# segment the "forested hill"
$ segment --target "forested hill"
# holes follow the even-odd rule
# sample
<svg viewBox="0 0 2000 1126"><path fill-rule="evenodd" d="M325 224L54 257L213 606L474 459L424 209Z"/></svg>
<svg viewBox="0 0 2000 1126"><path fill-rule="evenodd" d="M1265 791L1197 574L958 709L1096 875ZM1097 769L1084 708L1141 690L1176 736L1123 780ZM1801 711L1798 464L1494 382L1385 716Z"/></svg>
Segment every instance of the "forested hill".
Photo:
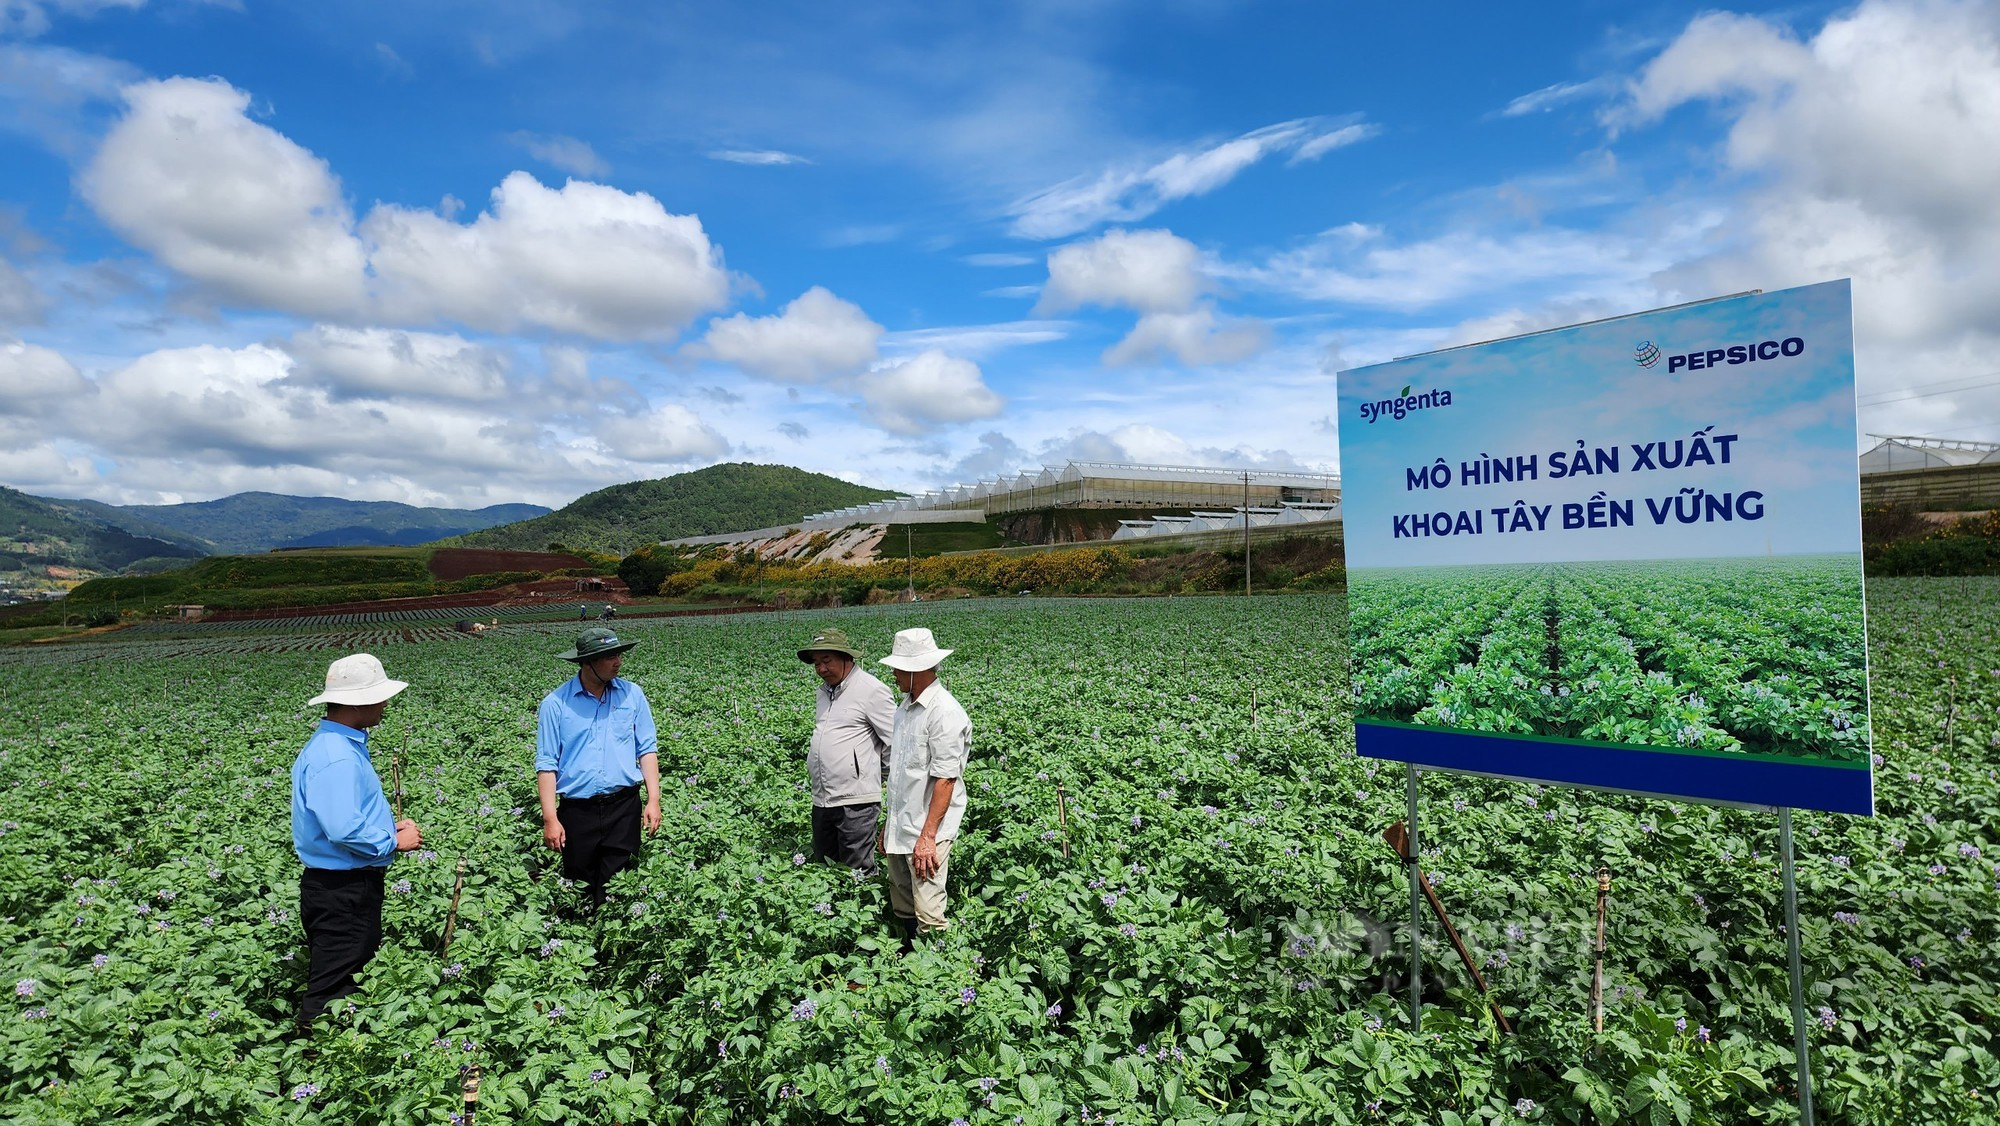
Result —
<svg viewBox="0 0 2000 1126"><path fill-rule="evenodd" d="M289 547L411 545L530 518L550 511L541 505L503 504L475 510L423 508L395 502L350 500L331 497L298 497L260 492L246 492L210 501L165 505L96 506L94 502L54 502L69 505L95 505L109 522L136 520L172 529L201 541L211 554L248 554Z"/></svg>
<svg viewBox="0 0 2000 1126"><path fill-rule="evenodd" d="M646 543L688 536L713 534L786 524L812 514L898 495L782 465L727 463L665 478L620 484L589 494L546 516L453 538L450 545L542 551L554 542L572 550L589 549L623 555Z"/></svg>
<svg viewBox="0 0 2000 1126"><path fill-rule="evenodd" d="M145 560L147 569L170 567L204 555L206 550L193 539L147 524L143 530L122 528L74 502L51 501L0 486L0 587L16 592L58 588L78 579L119 571Z"/></svg>

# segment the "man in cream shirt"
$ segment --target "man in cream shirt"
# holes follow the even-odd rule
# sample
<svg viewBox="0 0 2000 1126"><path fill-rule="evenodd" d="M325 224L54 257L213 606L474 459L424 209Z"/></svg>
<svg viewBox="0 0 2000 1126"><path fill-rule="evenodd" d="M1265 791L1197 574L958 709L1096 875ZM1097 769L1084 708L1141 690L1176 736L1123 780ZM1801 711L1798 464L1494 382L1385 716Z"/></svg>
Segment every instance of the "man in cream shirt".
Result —
<svg viewBox="0 0 2000 1126"><path fill-rule="evenodd" d="M892 907L903 929L902 947L907 953L918 934L946 929L946 882L950 851L962 823L966 799L962 776L969 751L970 722L964 710L937 678L937 667L953 650L938 648L930 629L914 628L896 633L891 654L879 662L893 669L903 700L894 715L885 822L877 846L887 857Z"/></svg>
<svg viewBox="0 0 2000 1126"><path fill-rule="evenodd" d="M800 661L810 664L821 682L815 694L815 723L807 761L812 802L811 823L812 860L838 862L872 878L879 871L874 849L882 796L882 781L888 770L888 756L896 702L889 688L856 664L862 653L841 629L819 629L807 644L796 651Z"/></svg>

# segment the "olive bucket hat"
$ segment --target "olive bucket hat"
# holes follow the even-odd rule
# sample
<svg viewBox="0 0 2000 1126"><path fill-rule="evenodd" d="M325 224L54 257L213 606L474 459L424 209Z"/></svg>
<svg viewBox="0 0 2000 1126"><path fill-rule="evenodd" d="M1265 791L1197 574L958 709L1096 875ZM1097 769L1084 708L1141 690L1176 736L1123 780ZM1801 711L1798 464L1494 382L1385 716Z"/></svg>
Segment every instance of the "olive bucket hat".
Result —
<svg viewBox="0 0 2000 1126"><path fill-rule="evenodd" d="M843 630L836 628L827 628L816 631L808 643L796 651L801 662L812 663L812 653L824 651L841 653L858 662L863 654L859 647L852 642Z"/></svg>
<svg viewBox="0 0 2000 1126"><path fill-rule="evenodd" d="M638 641L621 641L614 630L603 626L595 626L584 629L578 634L575 645L570 651L558 654L559 659L576 663L580 663L602 657L626 652L637 645Z"/></svg>

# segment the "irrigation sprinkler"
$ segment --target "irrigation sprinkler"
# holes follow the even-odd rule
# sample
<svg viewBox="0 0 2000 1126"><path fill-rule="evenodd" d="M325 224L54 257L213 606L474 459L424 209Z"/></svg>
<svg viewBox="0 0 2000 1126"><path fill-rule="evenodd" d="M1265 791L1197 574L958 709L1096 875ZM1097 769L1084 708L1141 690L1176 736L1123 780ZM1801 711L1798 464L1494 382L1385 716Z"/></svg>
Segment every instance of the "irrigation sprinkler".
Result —
<svg viewBox="0 0 2000 1126"><path fill-rule="evenodd" d="M446 925L443 935L440 954L447 954L455 933L456 922L458 917L463 886L465 881L466 865L464 859L460 856L455 865L456 877Z"/></svg>
<svg viewBox="0 0 2000 1126"><path fill-rule="evenodd" d="M1407 865L1416 884L1445 931L1450 941L1476 986L1484 996L1489 993L1489 988L1476 966L1475 962L1421 868L1418 858L1412 849L1410 836L1404 822L1396 822L1383 831L1383 838ZM1498 1025L1505 1034L1512 1035L1513 1028L1495 1000L1488 996L1488 1002Z"/></svg>
<svg viewBox="0 0 2000 1126"><path fill-rule="evenodd" d="M1594 1031L1601 1034L1603 1030L1603 968L1606 949L1606 911L1608 894L1611 884L1611 874L1608 866L1597 869L1596 930L1594 949L1594 967L1591 997Z"/></svg>

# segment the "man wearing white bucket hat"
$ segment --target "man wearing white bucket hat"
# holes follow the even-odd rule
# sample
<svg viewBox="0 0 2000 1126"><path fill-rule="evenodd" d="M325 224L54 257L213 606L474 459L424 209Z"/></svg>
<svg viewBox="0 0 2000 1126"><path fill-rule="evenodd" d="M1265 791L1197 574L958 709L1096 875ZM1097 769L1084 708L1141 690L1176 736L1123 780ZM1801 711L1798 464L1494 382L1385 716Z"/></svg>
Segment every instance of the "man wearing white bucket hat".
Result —
<svg viewBox="0 0 2000 1126"><path fill-rule="evenodd" d="M891 654L879 662L893 669L903 700L894 715L886 816L877 847L887 856L892 907L903 928L902 947L907 953L918 934L946 930L946 879L950 852L960 828L966 803L965 789L960 783L969 751L970 723L965 711L937 678L937 665L954 651L938 647L930 629L914 628L896 633Z"/></svg>
<svg viewBox="0 0 2000 1126"><path fill-rule="evenodd" d="M292 772L292 823L295 849L305 869L300 882L300 914L309 944L308 986L297 1017L300 1027L309 1026L331 1001L357 990L355 976L372 958L380 944L385 871L396 852L420 848L423 838L414 820L395 820L369 755L367 731L381 722L387 702L408 684L388 678L378 658L364 653L339 658L328 667L324 691L307 703L325 706L325 716L295 762Z"/></svg>

